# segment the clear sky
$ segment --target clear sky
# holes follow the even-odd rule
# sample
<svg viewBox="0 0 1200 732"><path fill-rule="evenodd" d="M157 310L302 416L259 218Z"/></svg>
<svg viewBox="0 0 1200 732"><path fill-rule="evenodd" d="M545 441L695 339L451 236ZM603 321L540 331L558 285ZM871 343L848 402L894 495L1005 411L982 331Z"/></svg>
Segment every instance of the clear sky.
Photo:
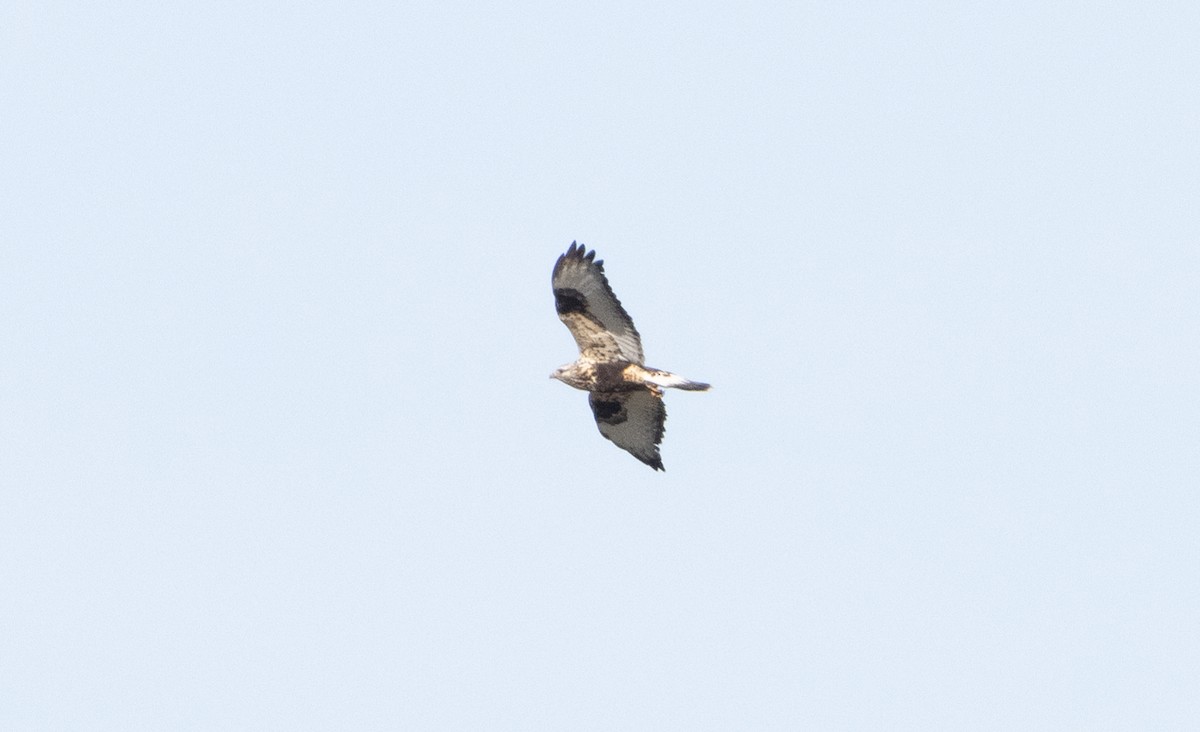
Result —
<svg viewBox="0 0 1200 732"><path fill-rule="evenodd" d="M0 722L3 730L279 730L1200 729L1200 6L1193 2L827 3L132 3L14 2L0 9ZM547 377L576 352L554 312L548 277L555 258L575 239L597 249L644 338L648 362L715 385L712 393L669 393L663 474L649 469L599 436L583 395Z"/></svg>

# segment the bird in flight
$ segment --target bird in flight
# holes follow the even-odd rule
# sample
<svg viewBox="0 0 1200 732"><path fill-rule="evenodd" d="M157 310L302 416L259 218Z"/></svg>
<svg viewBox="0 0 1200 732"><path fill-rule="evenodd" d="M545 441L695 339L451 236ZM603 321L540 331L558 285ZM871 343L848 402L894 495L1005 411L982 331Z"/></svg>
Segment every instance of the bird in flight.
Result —
<svg viewBox="0 0 1200 732"><path fill-rule="evenodd" d="M552 283L557 313L572 335L580 351L578 360L555 370L551 376L575 388L589 392L589 403L601 435L656 470L664 470L659 449L663 437L666 414L663 398L663 388L674 388L691 391L708 391L709 384L689 380L669 372L646 367L640 337L631 319L614 294L604 274L603 261L595 259L596 252L574 242L558 259L552 272Z"/></svg>

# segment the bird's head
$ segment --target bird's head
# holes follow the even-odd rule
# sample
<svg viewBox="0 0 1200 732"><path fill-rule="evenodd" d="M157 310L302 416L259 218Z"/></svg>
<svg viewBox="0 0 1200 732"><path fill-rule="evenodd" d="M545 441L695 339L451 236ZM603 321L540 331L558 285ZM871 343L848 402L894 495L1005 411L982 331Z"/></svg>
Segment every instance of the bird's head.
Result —
<svg viewBox="0 0 1200 732"><path fill-rule="evenodd" d="M573 378L575 374L576 364L572 363L561 366L551 373L549 378L559 380L570 385L577 380Z"/></svg>

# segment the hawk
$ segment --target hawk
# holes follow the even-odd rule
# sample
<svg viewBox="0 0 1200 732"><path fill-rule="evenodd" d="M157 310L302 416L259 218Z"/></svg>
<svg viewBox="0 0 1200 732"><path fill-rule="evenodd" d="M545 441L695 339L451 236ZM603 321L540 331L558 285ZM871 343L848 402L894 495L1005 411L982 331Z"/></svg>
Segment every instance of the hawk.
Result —
<svg viewBox="0 0 1200 732"><path fill-rule="evenodd" d="M579 359L554 371L551 376L575 388L589 392L589 402L599 430L603 436L655 470L664 470L658 447L662 440L666 416L662 388L675 388L692 391L707 391L711 385L689 380L668 372L646 367L640 337L631 319L614 294L604 274L603 261L595 259L596 252L574 242L558 259L552 272L552 283L557 313L572 335L580 351Z"/></svg>

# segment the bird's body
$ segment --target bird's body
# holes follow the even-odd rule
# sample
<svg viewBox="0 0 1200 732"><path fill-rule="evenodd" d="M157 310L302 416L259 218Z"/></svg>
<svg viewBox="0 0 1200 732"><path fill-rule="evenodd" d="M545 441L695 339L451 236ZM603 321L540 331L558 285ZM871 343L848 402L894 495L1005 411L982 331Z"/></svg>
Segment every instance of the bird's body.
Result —
<svg viewBox="0 0 1200 732"><path fill-rule="evenodd" d="M604 274L603 261L595 260L595 252L574 243L556 262L552 277L557 312L572 334L580 350L578 360L556 370L551 376L575 388L589 392L589 402L601 434L656 470L664 470L658 447L662 439L666 414L662 399L662 388L675 388L694 391L708 391L709 385L645 366L640 337L630 318L613 293Z"/></svg>
<svg viewBox="0 0 1200 732"><path fill-rule="evenodd" d="M564 366L554 372L554 377L575 388L591 392L604 391L630 391L645 389L660 395L662 388L677 388L685 390L704 391L709 389L710 385L685 379L669 372L648 368L640 364L620 360L616 361L595 362L581 358L575 362Z"/></svg>

